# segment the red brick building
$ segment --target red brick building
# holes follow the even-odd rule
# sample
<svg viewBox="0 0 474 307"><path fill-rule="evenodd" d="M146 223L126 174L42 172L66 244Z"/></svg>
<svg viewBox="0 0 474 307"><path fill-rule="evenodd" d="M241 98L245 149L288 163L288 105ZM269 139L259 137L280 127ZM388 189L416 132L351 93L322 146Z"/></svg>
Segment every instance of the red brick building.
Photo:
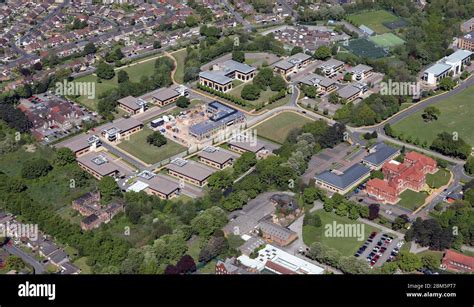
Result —
<svg viewBox="0 0 474 307"><path fill-rule="evenodd" d="M448 270L463 273L474 273L474 257L472 257L456 252L452 250L446 250L445 254L442 260L442 267Z"/></svg>
<svg viewBox="0 0 474 307"><path fill-rule="evenodd" d="M368 181L366 187L368 195L384 202L395 204L397 202L401 193L407 189L415 191L421 191L425 185L427 173L434 174L437 170L437 164L435 160L422 154L415 152L410 152L406 155L403 163L392 161L386 162L382 167L382 171L384 176L384 180L376 178Z"/></svg>

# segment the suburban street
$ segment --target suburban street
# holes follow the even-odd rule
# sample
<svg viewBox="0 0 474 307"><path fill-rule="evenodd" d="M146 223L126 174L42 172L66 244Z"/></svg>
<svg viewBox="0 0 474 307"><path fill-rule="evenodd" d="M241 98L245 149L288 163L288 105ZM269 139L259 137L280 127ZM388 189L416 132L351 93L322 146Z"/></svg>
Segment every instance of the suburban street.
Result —
<svg viewBox="0 0 474 307"><path fill-rule="evenodd" d="M20 249L17 246L7 244L3 246L3 250L4 249L11 254L19 257L24 261L33 267L35 271L35 274L43 274L46 270L44 265L42 264L32 256L31 255L24 252Z"/></svg>

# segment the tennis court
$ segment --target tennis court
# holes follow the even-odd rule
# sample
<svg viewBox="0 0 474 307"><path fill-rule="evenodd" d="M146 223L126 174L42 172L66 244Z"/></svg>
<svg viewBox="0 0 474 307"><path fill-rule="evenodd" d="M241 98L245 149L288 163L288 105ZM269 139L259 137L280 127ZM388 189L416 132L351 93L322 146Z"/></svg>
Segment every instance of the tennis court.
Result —
<svg viewBox="0 0 474 307"><path fill-rule="evenodd" d="M404 44L406 42L405 41L392 33L387 33L380 35L376 35L368 38L369 40L378 46L384 48L389 48Z"/></svg>
<svg viewBox="0 0 474 307"><path fill-rule="evenodd" d="M342 46L355 55L360 57L373 58L379 58L384 57L387 53L383 48L379 47L372 42L364 38L355 39L348 41L347 45L345 44Z"/></svg>

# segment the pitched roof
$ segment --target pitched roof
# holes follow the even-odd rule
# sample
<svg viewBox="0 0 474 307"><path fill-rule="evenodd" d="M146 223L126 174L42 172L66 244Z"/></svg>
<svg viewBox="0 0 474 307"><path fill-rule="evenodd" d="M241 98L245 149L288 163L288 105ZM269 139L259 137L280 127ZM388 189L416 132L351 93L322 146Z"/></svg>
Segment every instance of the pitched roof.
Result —
<svg viewBox="0 0 474 307"><path fill-rule="evenodd" d="M474 257L472 257L462 254L450 249L447 249L443 258L443 264L450 266L455 269L464 270L474 271Z"/></svg>

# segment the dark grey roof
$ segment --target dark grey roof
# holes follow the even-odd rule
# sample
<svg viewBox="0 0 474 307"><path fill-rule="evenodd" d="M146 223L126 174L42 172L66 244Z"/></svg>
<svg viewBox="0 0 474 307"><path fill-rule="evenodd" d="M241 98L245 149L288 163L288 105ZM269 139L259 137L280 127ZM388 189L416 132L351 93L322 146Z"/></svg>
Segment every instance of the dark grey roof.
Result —
<svg viewBox="0 0 474 307"><path fill-rule="evenodd" d="M362 178L369 173L370 173L370 169L365 166L361 164L355 164L349 168L342 174L337 174L330 171L326 171L314 177L318 180L320 180L344 190Z"/></svg>
<svg viewBox="0 0 474 307"><path fill-rule="evenodd" d="M244 116L242 112L227 106L223 104L216 101L212 101L214 102L209 103L208 108L214 109L214 115L210 119L196 124L190 127L189 130L190 133L196 135L202 135L208 133L208 132L217 128L227 126L228 123Z"/></svg>
<svg viewBox="0 0 474 307"><path fill-rule="evenodd" d="M398 149L392 147L387 145L384 143L379 143L374 147L375 151L364 158L363 161L378 166L385 162L385 161L391 157L397 152L398 152Z"/></svg>
<svg viewBox="0 0 474 307"><path fill-rule="evenodd" d="M91 224L97 220L98 220L98 216L96 214L92 214L92 215L86 217L82 220L82 224L83 223L87 225Z"/></svg>
<svg viewBox="0 0 474 307"><path fill-rule="evenodd" d="M153 93L153 98L154 98L160 101L165 101L178 96L181 94L174 88L165 88L158 90L154 95Z"/></svg>
<svg viewBox="0 0 474 307"><path fill-rule="evenodd" d="M346 99L358 94L359 93L362 91L357 87L352 85L348 85L338 90L337 93L341 98L345 98Z"/></svg>

